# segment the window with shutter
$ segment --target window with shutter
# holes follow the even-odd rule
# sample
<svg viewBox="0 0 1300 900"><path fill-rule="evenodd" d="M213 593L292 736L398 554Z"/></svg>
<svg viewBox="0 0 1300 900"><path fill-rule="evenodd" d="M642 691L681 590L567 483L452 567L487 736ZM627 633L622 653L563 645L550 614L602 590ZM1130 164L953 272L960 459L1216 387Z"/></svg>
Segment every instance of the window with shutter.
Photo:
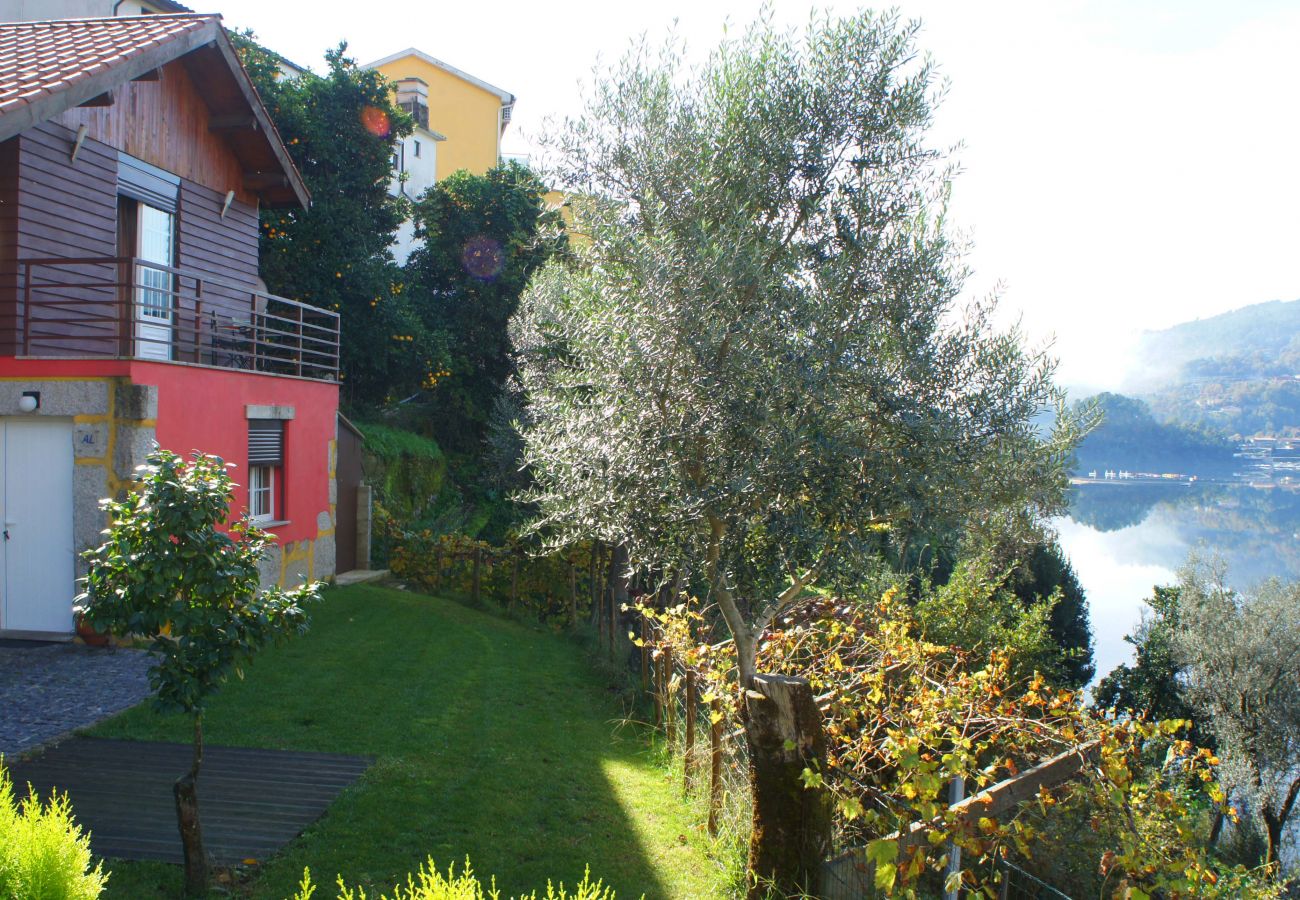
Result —
<svg viewBox="0 0 1300 900"><path fill-rule="evenodd" d="M249 465L267 465L278 466L283 464L284 424L282 420L274 419L251 419L249 423L249 433L248 456Z"/></svg>
<svg viewBox="0 0 1300 900"><path fill-rule="evenodd" d="M279 472L284 463L284 421L277 419L249 419L248 424L249 514L255 522L268 522L276 520L279 506L277 488L282 479Z"/></svg>

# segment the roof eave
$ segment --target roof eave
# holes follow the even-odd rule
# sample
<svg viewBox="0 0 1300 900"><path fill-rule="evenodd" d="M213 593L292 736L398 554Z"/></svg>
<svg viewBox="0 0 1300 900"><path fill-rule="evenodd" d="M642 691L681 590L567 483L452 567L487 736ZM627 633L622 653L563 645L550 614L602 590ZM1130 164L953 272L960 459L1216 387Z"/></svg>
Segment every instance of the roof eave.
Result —
<svg viewBox="0 0 1300 900"><path fill-rule="evenodd" d="M441 69L466 82L498 97L503 106L514 103L516 99L515 95L487 82L413 47L403 50L362 66L365 69L375 69L408 56L414 56L429 64Z"/></svg>
<svg viewBox="0 0 1300 900"><path fill-rule="evenodd" d="M310 209L311 196L277 129L251 80L239 59L229 38L222 28L217 45L222 55L231 66L240 89L251 109L263 133L267 135L272 151L288 179L290 188L302 209ZM265 204L272 208L292 207L293 203L283 203L272 201Z"/></svg>
<svg viewBox="0 0 1300 900"><path fill-rule="evenodd" d="M119 85L133 80L191 51L214 41L222 31L218 19L214 18L203 23L200 27L176 36L127 60L118 66L105 67L104 71L76 83L63 90L28 102L19 108L0 116L0 141L6 140L67 110L77 107Z"/></svg>

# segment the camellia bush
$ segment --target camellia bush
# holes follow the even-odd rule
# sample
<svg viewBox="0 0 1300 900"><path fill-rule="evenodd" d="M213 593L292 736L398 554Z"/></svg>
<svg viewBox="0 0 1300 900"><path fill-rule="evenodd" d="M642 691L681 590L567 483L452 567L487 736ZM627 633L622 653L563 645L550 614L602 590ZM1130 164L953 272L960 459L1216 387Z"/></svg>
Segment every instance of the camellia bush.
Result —
<svg viewBox="0 0 1300 900"><path fill-rule="evenodd" d="M196 452L188 463L173 452L159 449L150 454L138 477L138 488L119 500L103 501L111 522L102 545L85 553L90 564L85 591L78 599L78 611L95 630L146 640L155 660L149 674L156 708L165 712L182 712L192 718L194 752L192 769L175 784L178 819L185 851L187 893L198 895L207 891L208 871L198 814L197 780L202 761L204 704L233 673L242 677L242 669L263 647L307 629L306 603L318 597L318 586L307 583L293 590L262 589L258 565L270 538L246 518L229 521L233 484L222 459Z"/></svg>

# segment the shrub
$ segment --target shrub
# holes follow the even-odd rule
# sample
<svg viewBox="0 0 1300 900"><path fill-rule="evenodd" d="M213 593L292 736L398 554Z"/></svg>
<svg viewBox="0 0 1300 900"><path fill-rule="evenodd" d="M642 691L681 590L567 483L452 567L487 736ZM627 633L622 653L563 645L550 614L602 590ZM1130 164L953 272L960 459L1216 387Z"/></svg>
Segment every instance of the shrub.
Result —
<svg viewBox="0 0 1300 900"><path fill-rule="evenodd" d="M0 764L0 900L91 900L100 896L108 877L98 862L92 870L88 837L74 821L67 796L54 795L45 805L34 795L16 803L11 781L5 769Z"/></svg>
<svg viewBox="0 0 1300 900"><path fill-rule="evenodd" d="M431 858L413 875L408 875L406 884L396 886L392 895L385 894L375 900L500 900L494 879L487 888L474 874L468 858L461 873L457 876L454 865L449 866L445 875L439 871ZM569 892L561 882L558 888L548 882L545 894L539 896L536 891L519 896L513 900L616 900L616 894L599 881L591 883L589 868L582 881ZM299 889L293 900L312 900L317 889L311 878L309 869L305 869ZM340 876L337 881L339 891L337 900L368 900L364 889L349 889Z"/></svg>

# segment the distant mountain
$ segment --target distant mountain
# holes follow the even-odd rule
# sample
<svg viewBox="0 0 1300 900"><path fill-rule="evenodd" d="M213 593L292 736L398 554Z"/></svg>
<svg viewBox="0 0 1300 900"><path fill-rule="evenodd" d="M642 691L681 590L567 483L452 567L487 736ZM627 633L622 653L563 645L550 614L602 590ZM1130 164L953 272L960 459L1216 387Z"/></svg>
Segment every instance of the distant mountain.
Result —
<svg viewBox="0 0 1300 900"><path fill-rule="evenodd" d="M1277 433L1300 429L1300 300L1260 303L1206 319L1183 323L1161 331L1144 333L1137 351L1139 364L1123 391L1146 399L1157 420L1241 435Z"/></svg>
<svg viewBox="0 0 1300 900"><path fill-rule="evenodd" d="M1124 386L1126 393L1144 393L1151 388L1181 376L1185 367L1198 361L1221 357L1238 357L1275 356L1300 350L1300 300L1259 303L1208 318L1182 323L1160 331L1146 332L1141 336L1137 350L1143 366L1132 383Z"/></svg>

